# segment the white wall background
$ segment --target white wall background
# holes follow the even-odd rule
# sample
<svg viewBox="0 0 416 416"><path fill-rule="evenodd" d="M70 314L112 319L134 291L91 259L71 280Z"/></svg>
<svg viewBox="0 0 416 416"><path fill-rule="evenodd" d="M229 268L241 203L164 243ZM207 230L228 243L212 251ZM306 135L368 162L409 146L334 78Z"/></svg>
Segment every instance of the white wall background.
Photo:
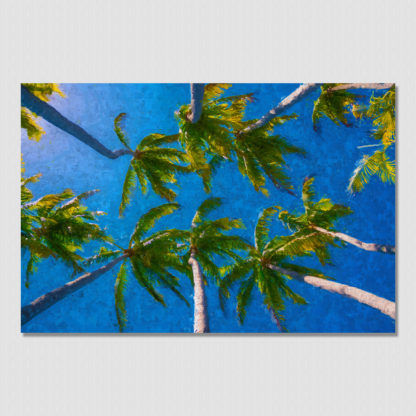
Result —
<svg viewBox="0 0 416 416"><path fill-rule="evenodd" d="M15 1L3 0L0 12L1 71L0 154L1 188L0 303L0 414L9 416L34 415L239 415L272 414L295 415L413 415L416 403L415 384L416 317L414 303L416 285L414 245L415 225L415 52L415 2L411 0L277 1L210 0L150 1L105 0ZM207 81L257 82L360 81L396 82L399 87L399 141L398 268L399 328L397 336L206 336L22 336L19 331L20 283L18 182L20 162L19 82L174 82Z"/></svg>

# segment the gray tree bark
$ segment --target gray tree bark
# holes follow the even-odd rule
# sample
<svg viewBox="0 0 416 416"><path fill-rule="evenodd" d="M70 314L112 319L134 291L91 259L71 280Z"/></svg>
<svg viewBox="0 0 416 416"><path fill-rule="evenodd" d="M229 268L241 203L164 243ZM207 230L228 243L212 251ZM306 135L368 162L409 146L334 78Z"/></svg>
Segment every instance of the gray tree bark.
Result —
<svg viewBox="0 0 416 416"><path fill-rule="evenodd" d="M96 279L110 270L117 264L126 258L129 254L123 254L104 266L92 272L87 273L68 283L41 296L29 304L21 308L21 326L22 326L39 314L66 297L90 283L96 280Z"/></svg>
<svg viewBox="0 0 416 416"><path fill-rule="evenodd" d="M201 116L202 112L202 107L204 92L204 84L196 83L191 83L191 111L190 120L193 124L198 122Z"/></svg>
<svg viewBox="0 0 416 416"><path fill-rule="evenodd" d="M299 87L272 109L265 115L256 122L245 128L241 133L248 133L258 128L262 127L275 117L291 107L305 97L317 89L320 84L312 83L304 84Z"/></svg>
<svg viewBox="0 0 416 416"><path fill-rule="evenodd" d="M131 150L123 149L112 151L106 147L96 139L79 126L65 117L49 104L34 95L22 85L21 88L21 105L27 108L50 123L76 138L96 151L107 158L114 159L127 154L131 155Z"/></svg>
<svg viewBox="0 0 416 416"><path fill-rule="evenodd" d="M396 316L396 307L395 303L383 298L363 290L350 286L342 284L329 280L324 279L314 276L309 276L290 270L288 270L271 264L267 265L270 269L289 276L297 280L311 285L327 291L351 298L359 302L378 310L394 319Z"/></svg>
<svg viewBox="0 0 416 416"><path fill-rule="evenodd" d="M331 91L343 90L354 89L390 89L393 85L394 87L394 83L349 83L345 84L342 84L329 89Z"/></svg>
<svg viewBox="0 0 416 416"><path fill-rule="evenodd" d="M194 333L209 333L209 325L207 307L207 301L205 292L203 274L200 266L198 262L195 257L195 253L192 249L191 255L188 261L192 268L193 273L194 285Z"/></svg>
<svg viewBox="0 0 416 416"><path fill-rule="evenodd" d="M357 247L367 251L378 252L390 254L395 254L395 246L378 244L374 243L366 243L359 240L343 233L329 231L323 228L316 226L312 226L310 227L319 232L341 240L346 242Z"/></svg>

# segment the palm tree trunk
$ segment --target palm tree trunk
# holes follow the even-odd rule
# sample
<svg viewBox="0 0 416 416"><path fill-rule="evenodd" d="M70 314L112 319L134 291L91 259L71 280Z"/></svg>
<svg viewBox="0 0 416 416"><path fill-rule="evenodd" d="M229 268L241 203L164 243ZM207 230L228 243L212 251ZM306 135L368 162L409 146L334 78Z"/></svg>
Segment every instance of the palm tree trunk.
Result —
<svg viewBox="0 0 416 416"><path fill-rule="evenodd" d="M375 243L366 243L359 240L343 233L329 231L320 227L316 226L311 226L311 228L317 231L335 238L339 239L362 249L368 251L378 252L390 254L395 254L395 246L377 244Z"/></svg>
<svg viewBox="0 0 416 416"><path fill-rule="evenodd" d="M304 84L299 87L283 100L275 107L269 111L269 112L256 122L245 128L241 133L248 133L267 124L271 120L278 115L292 106L318 88L319 84L313 83Z"/></svg>
<svg viewBox="0 0 416 416"><path fill-rule="evenodd" d="M126 253L116 258L106 265L90 273L87 273L68 283L41 296L29 304L21 308L21 324L22 326L39 314L61 300L95 280L110 270L117 264L126 258L128 255Z"/></svg>
<svg viewBox="0 0 416 416"><path fill-rule="evenodd" d="M343 90L354 89L389 89L394 86L394 83L348 83L346 84L342 84L329 89L331 91Z"/></svg>
<svg viewBox="0 0 416 416"><path fill-rule="evenodd" d="M202 112L202 105L204 93L204 84L195 83L191 83L191 111L190 120L193 124L198 122L201 116Z"/></svg>
<svg viewBox="0 0 416 416"><path fill-rule="evenodd" d="M203 274L200 266L198 262L195 257L195 253L192 251L188 262L192 267L194 283L194 333L205 333L210 332L209 328L207 307L207 303L204 285Z"/></svg>
<svg viewBox="0 0 416 416"><path fill-rule="evenodd" d="M22 85L21 88L21 104L50 123L76 138L92 148L99 153L104 156L111 159L115 159L122 155L131 154L131 150L123 149L112 151L102 144L96 139L79 126L68 119L61 114L59 112L46 102L37 97L30 92Z"/></svg>
<svg viewBox="0 0 416 416"><path fill-rule="evenodd" d="M330 292L339 294L353 299L361 303L365 304L378 310L394 319L396 315L396 307L395 303L363 290L350 286L313 276L304 275L294 271L288 270L271 264L267 266L272 270L290 276L296 280L300 281Z"/></svg>
<svg viewBox="0 0 416 416"><path fill-rule="evenodd" d="M245 128L242 132L244 133L248 133L267 124L272 119L295 104L315 90L321 84L313 83L308 83L300 86L276 106L260 119L256 122ZM330 89L331 91L351 89L390 89L395 83L351 83L337 86Z"/></svg>

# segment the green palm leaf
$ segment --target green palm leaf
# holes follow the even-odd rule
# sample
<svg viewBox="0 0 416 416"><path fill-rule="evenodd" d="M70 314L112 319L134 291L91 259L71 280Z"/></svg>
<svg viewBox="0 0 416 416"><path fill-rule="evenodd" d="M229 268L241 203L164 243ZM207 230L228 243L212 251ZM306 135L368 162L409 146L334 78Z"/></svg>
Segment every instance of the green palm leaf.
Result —
<svg viewBox="0 0 416 416"><path fill-rule="evenodd" d="M119 327L120 332L123 332L127 322L127 318L125 300L124 296L127 284L127 269L126 264L124 261L121 266L116 279L114 288L115 304L117 319Z"/></svg>
<svg viewBox="0 0 416 416"><path fill-rule="evenodd" d="M121 113L115 118L114 123L114 130L117 136L120 141L125 147L131 151L133 150L130 147L129 141L125 133L122 128L122 124L126 117L126 113Z"/></svg>
<svg viewBox="0 0 416 416"><path fill-rule="evenodd" d="M348 107L356 103L356 95L344 90L338 90L334 91L330 88L338 84L324 84L321 88L321 96L315 101L312 118L315 128L319 119L325 116L327 117L336 124L342 124L349 126L346 115L349 112Z"/></svg>
<svg viewBox="0 0 416 416"><path fill-rule="evenodd" d="M350 179L348 190L351 192L360 192L369 181L372 176L376 175L384 182L395 183L395 162L388 157L385 151L378 150L370 156L366 155L362 158Z"/></svg>
<svg viewBox="0 0 416 416"><path fill-rule="evenodd" d="M133 233L130 240L130 246L133 241L139 241L143 237L145 233L153 227L156 222L164 216L168 215L172 213L180 207L178 203L167 203L156 207L149 210L146 214L142 215L137 223Z"/></svg>
<svg viewBox="0 0 416 416"><path fill-rule="evenodd" d="M274 216L278 211L279 207L271 207L263 210L259 218L255 230L255 246L257 250L262 251L266 244L269 239L269 228L272 220Z"/></svg>
<svg viewBox="0 0 416 416"><path fill-rule="evenodd" d="M136 179L135 172L131 165L129 165L123 186L122 193L122 199L119 208L119 214L121 217L126 207L130 202L133 188L136 186Z"/></svg>
<svg viewBox="0 0 416 416"><path fill-rule="evenodd" d="M139 284L146 289L146 290L152 297L152 298L166 307L166 302L165 304L164 298L153 286L152 282L149 281L146 271L145 267L141 263L134 255L130 259L134 276Z"/></svg>
<svg viewBox="0 0 416 416"><path fill-rule="evenodd" d="M212 211L216 209L221 206L221 198L211 197L212 198L207 198L198 208L194 217L192 221L192 224L196 224L200 223L205 220L207 215Z"/></svg>
<svg viewBox="0 0 416 416"><path fill-rule="evenodd" d="M247 312L247 308L252 298L252 291L254 286L255 280L254 278L250 278L250 279L243 281L240 287L237 297L237 313L240 321L243 325Z"/></svg>

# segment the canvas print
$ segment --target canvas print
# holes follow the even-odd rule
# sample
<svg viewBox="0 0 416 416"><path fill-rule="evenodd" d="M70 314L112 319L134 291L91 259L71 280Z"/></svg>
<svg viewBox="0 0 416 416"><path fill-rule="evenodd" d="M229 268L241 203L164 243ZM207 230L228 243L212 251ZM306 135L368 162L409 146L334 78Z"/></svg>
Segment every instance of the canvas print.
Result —
<svg viewBox="0 0 416 416"><path fill-rule="evenodd" d="M21 89L21 332L31 333L395 333L395 277L395 84L387 83L221 84L111 84L23 83Z"/></svg>

